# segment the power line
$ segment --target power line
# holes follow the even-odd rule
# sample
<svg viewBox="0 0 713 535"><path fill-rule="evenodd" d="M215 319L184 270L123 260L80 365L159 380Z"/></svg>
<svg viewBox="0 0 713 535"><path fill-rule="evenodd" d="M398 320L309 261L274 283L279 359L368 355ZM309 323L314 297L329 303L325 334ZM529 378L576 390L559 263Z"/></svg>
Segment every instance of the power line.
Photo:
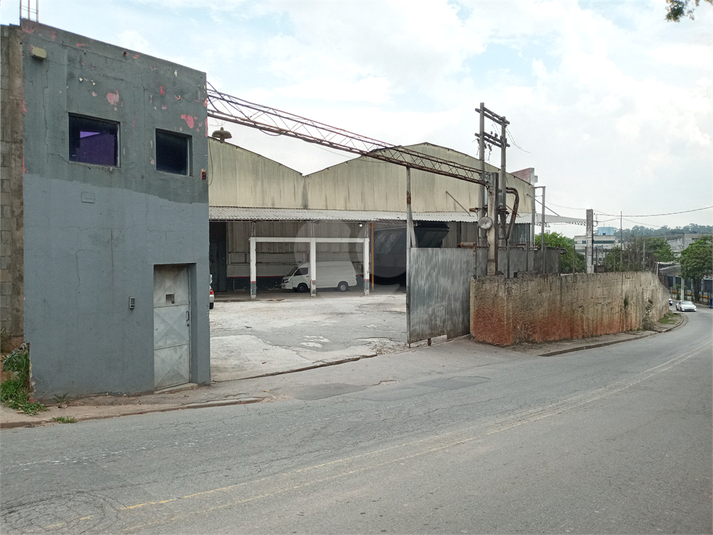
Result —
<svg viewBox="0 0 713 535"><path fill-rule="evenodd" d="M528 154L532 154L530 152L526 150L521 147L516 143L512 134L508 129L506 133L508 135L512 142L515 147Z"/></svg>
<svg viewBox="0 0 713 535"><path fill-rule="evenodd" d="M666 213L658 214L633 215L629 214L611 214L594 210L597 215L619 218L620 216L625 217L657 217L682 214L706 210L713 208L713 206L708 206L704 207L690 210ZM579 208L569 207L557 204L552 202L548 202L549 205L553 205L562 208L571 210L584 211L587 209L585 208Z"/></svg>
<svg viewBox="0 0 713 535"><path fill-rule="evenodd" d="M634 215L628 214L624 214L620 217L657 217L663 216L674 215L706 210L713 208L713 206L708 206L706 207L700 208L684 211L674 212L659 214ZM596 212L600 215L615 217L619 217L619 215L615 214L609 214L601 212Z"/></svg>

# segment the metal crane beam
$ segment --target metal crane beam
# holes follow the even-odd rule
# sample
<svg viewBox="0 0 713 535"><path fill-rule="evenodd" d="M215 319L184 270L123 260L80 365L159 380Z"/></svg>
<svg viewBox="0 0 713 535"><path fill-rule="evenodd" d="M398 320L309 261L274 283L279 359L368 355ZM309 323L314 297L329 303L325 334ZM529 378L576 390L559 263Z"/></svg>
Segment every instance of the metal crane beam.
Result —
<svg viewBox="0 0 713 535"><path fill-rule="evenodd" d="M218 91L211 84L207 85L207 115L212 118L254 128L270 134L288 136L308 142L402 166L446 176L486 186L490 183L483 176L485 171L402 147L390 145L384 142L356 134L343 129L331 126L290 113L250 102Z"/></svg>

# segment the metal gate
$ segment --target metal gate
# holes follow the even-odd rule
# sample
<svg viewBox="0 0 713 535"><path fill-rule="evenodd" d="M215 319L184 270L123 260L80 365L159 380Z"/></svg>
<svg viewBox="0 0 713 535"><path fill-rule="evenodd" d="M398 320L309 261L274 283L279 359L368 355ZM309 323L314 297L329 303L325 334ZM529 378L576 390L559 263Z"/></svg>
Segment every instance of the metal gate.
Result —
<svg viewBox="0 0 713 535"><path fill-rule="evenodd" d="M446 335L450 338L470 334L470 280L474 271L475 261L472 249L455 249L411 248L409 258L407 300L407 338L410 343Z"/></svg>
<svg viewBox="0 0 713 535"><path fill-rule="evenodd" d="M154 267L154 387L158 389L187 383L190 379L190 305L189 270L187 266L164 265Z"/></svg>

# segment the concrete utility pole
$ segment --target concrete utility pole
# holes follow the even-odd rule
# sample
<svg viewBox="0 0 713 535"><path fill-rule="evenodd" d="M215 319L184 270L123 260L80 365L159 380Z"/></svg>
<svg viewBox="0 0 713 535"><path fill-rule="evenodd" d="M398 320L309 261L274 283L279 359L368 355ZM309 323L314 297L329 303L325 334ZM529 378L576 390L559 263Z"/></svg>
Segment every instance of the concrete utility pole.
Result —
<svg viewBox="0 0 713 535"><path fill-rule="evenodd" d="M485 111L484 103L481 102L479 110L479 131L481 135L479 137L479 156L481 176L485 178L485 163L484 159L485 141L484 135L485 117L484 111ZM479 219L488 215L488 190L485 185L480 185L480 192L481 210L479 214ZM481 246L485 244L487 235L484 229L479 228L478 233L478 245ZM476 249L476 256L477 254L477 247Z"/></svg>
<svg viewBox="0 0 713 535"><path fill-rule="evenodd" d="M594 267L593 258L594 254L593 249L594 242L593 235L593 209L586 209L586 242L587 240L585 251L586 269L586 273L590 274L594 272Z"/></svg>
<svg viewBox="0 0 713 535"><path fill-rule="evenodd" d="M501 150L501 167L500 172L496 174L488 187L488 216L492 221L492 226L487 230L488 250L487 275L494 275L500 272L498 257L499 249L505 236L505 229L507 209L505 204L506 170L506 149L508 145L506 135L506 128L509 123L504 116L500 116L489 110L481 103L480 108L476 109L480 114L480 132L475 134L479 139L481 149L481 160L483 156L485 141L490 146L498 146ZM485 134L484 129L484 121L486 117L497 124L501 126L501 134ZM481 169L484 170L484 160L481 164Z"/></svg>
<svg viewBox="0 0 713 535"><path fill-rule="evenodd" d="M541 241L542 263L542 274L547 274L547 268L545 238L545 186L542 186L542 204L541 227Z"/></svg>

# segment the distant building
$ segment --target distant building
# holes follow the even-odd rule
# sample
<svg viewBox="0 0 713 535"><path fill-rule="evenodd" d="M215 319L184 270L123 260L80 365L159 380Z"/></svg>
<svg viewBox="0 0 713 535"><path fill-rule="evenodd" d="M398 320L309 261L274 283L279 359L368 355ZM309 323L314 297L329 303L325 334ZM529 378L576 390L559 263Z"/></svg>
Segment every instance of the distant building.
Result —
<svg viewBox="0 0 713 535"><path fill-rule="evenodd" d="M613 248L619 245L619 241L614 235L615 227L599 227L593 237L594 244L593 259L594 265L601 265L607 252ZM575 243L575 251L580 254L585 254L587 249L587 235L578 235L574 237Z"/></svg>
<svg viewBox="0 0 713 535"><path fill-rule="evenodd" d="M683 233L669 235L664 237L671 247L672 252L677 256L693 242L707 235L705 234Z"/></svg>

